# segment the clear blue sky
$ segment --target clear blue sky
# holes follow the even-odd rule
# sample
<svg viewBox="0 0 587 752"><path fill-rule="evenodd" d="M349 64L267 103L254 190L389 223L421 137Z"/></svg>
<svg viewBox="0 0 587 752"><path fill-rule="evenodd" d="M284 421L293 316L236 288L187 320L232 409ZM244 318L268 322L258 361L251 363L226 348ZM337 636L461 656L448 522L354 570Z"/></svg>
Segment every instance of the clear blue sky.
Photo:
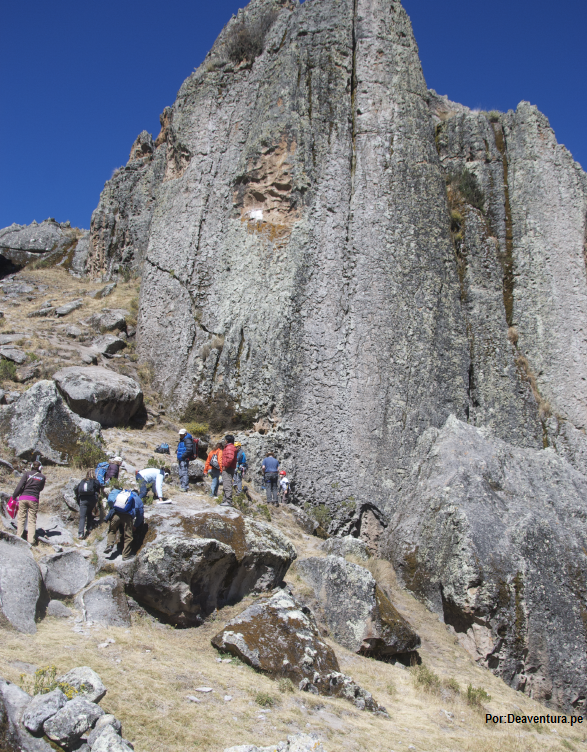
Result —
<svg viewBox="0 0 587 752"><path fill-rule="evenodd" d="M221 29L244 0L219 0L209 3L180 0L103 0L99 2L22 0L8 0L2 9L3 33L0 48L0 151L0 227L51 217L87 228L104 184L115 169L126 162L132 142L142 129L158 134L160 111L172 103L183 80L199 65ZM494 0L485 3L466 0L403 0L412 19L428 86L470 107L507 110L524 98L537 105L548 117L559 139L582 165L587 168L587 146L585 142L587 49L587 3L583 0L560 0L554 5L543 0Z"/></svg>

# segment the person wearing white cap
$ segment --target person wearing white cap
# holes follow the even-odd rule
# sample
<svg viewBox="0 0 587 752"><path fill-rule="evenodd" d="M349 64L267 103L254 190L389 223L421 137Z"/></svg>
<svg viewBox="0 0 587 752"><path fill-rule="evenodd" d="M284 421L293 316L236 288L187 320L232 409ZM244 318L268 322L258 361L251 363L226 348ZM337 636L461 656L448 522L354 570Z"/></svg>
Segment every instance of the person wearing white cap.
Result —
<svg viewBox="0 0 587 752"><path fill-rule="evenodd" d="M140 486L139 497L144 500L150 487L153 492L153 496L157 498L159 501L163 501L163 483L165 478L169 476L168 468L157 468L149 467L136 473L136 479Z"/></svg>
<svg viewBox="0 0 587 752"><path fill-rule="evenodd" d="M104 476L104 484L107 484L111 478L117 479L119 476L120 467L123 461L120 456L115 456L109 460L109 466Z"/></svg>
<svg viewBox="0 0 587 752"><path fill-rule="evenodd" d="M178 461L180 482L182 491L188 492L189 488L189 461L195 459L197 451L197 440L195 447L193 437L183 427L179 432L179 439L176 456Z"/></svg>

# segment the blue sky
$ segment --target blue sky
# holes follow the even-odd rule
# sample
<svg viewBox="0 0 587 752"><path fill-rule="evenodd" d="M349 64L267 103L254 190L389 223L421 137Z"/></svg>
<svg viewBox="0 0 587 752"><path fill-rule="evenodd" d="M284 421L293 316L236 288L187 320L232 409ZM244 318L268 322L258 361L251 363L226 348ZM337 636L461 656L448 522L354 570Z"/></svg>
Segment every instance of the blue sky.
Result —
<svg viewBox="0 0 587 752"><path fill-rule="evenodd" d="M8 0L2 7L3 39L0 48L0 227L51 217L87 228L105 182L115 169L126 162L132 142L143 128L157 135L161 110L172 103L183 80L199 65L224 24L244 1L218 0L214 3L142 0L101 0L100 4L75 1ZM587 26L587 2L576 0L561 0L555 5L539 0L494 0L490 3L477 3L465 0L403 0L412 20L428 86L470 107L508 110L524 98L537 105L548 117L559 139L583 166L587 167L585 74L587 70L587 48L584 37Z"/></svg>

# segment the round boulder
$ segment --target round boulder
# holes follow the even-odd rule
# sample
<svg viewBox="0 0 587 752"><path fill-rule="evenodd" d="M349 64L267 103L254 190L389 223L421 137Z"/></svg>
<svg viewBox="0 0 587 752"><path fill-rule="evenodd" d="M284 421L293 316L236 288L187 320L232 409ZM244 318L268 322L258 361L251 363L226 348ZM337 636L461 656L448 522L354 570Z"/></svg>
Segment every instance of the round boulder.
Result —
<svg viewBox="0 0 587 752"><path fill-rule="evenodd" d="M91 564L77 551L68 551L43 557L40 562L40 567L44 583L51 597L62 598L71 597L88 585L94 577L95 571Z"/></svg>
<svg viewBox="0 0 587 752"><path fill-rule="evenodd" d="M59 390L70 408L80 416L99 422L104 427L109 427L125 423L137 413L143 403L143 393L138 383L131 378L99 366L69 367L57 372L53 377Z"/></svg>

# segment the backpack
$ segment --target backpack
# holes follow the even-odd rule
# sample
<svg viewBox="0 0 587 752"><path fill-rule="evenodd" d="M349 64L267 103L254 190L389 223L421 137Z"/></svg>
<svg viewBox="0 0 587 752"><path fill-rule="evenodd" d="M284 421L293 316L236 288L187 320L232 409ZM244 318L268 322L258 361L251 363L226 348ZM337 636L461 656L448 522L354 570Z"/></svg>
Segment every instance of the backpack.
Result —
<svg viewBox="0 0 587 752"><path fill-rule="evenodd" d="M217 454L213 454L210 460L210 465L215 469L220 469L220 466Z"/></svg>
<svg viewBox="0 0 587 752"><path fill-rule="evenodd" d="M83 480L78 486L77 490L78 496L94 494L95 492L94 486L92 482L87 480Z"/></svg>
<svg viewBox="0 0 587 752"><path fill-rule="evenodd" d="M113 488L115 489L110 490L107 500L108 505L112 508L113 507L118 495L121 493L121 489L119 489Z"/></svg>
<svg viewBox="0 0 587 752"><path fill-rule="evenodd" d="M102 487L105 485L105 475L109 467L110 462L102 462L97 465L95 472L96 478Z"/></svg>
<svg viewBox="0 0 587 752"><path fill-rule="evenodd" d="M165 443L163 443L156 447L154 451L155 453L170 454L170 449L169 444Z"/></svg>
<svg viewBox="0 0 587 752"><path fill-rule="evenodd" d="M113 508L115 512L120 513L129 514L133 511L134 507L134 501L133 492L125 490L118 493Z"/></svg>

